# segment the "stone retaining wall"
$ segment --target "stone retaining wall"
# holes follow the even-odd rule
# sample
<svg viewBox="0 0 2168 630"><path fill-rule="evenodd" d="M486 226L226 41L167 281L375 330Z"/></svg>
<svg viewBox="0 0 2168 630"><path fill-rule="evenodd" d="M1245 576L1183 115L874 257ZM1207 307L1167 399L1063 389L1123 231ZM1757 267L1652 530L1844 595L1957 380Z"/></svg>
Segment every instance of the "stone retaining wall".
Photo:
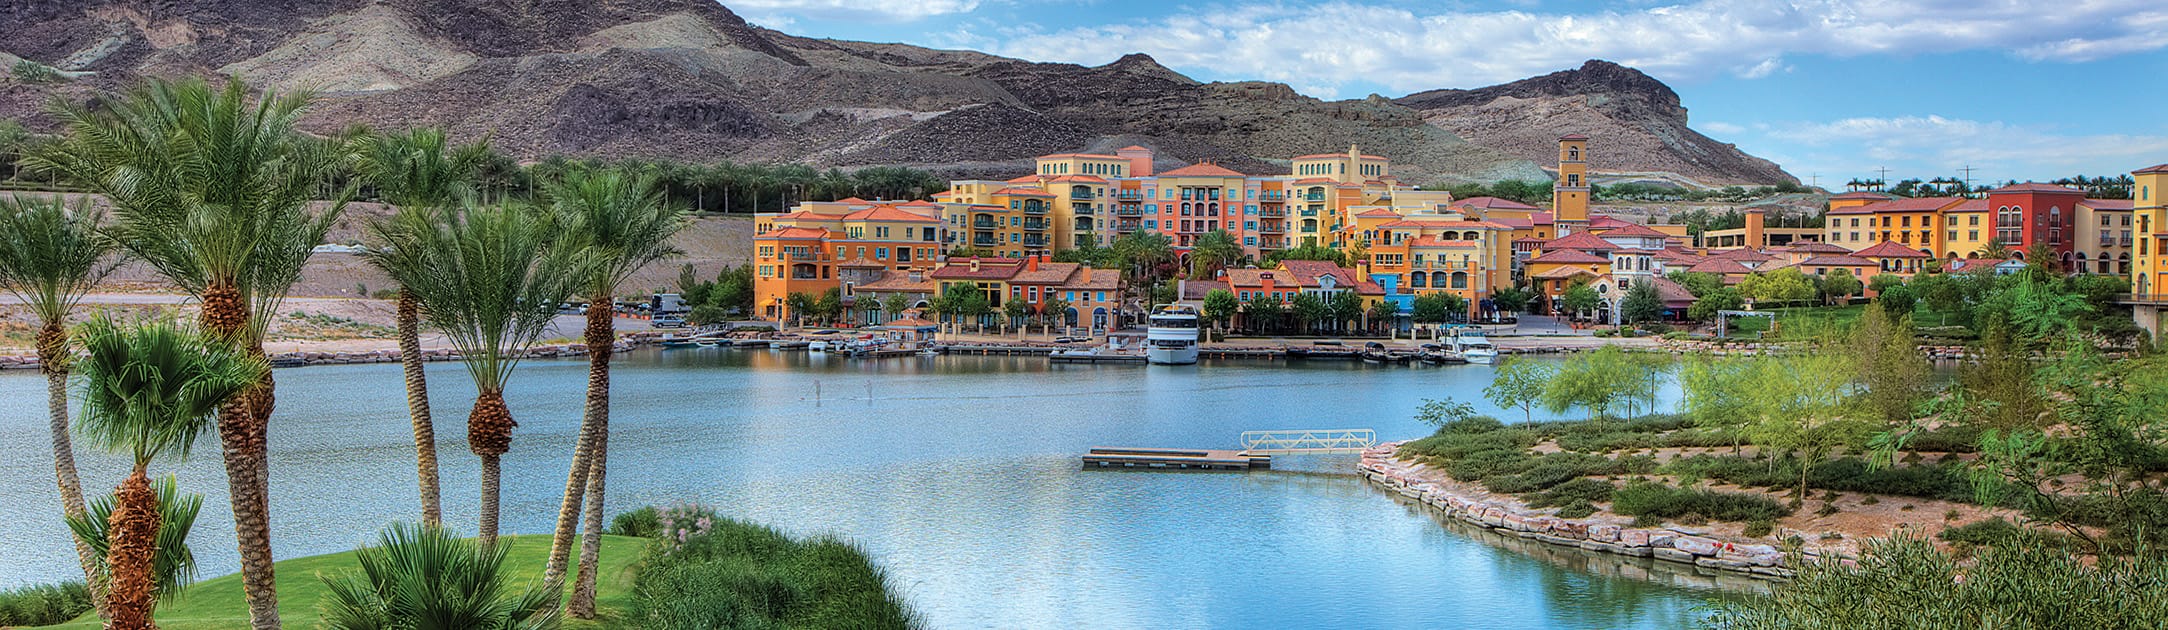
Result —
<svg viewBox="0 0 2168 630"><path fill-rule="evenodd" d="M1509 505L1461 496L1414 473L1426 467L1394 458L1401 442L1376 446L1362 453L1359 469L1366 479L1440 511L1463 522L1526 539L1601 552L1671 561L1765 578L1787 578L1793 574L1785 552L1766 544L1737 544L1670 529L1625 527L1586 519L1566 519L1530 511L1516 502Z"/></svg>

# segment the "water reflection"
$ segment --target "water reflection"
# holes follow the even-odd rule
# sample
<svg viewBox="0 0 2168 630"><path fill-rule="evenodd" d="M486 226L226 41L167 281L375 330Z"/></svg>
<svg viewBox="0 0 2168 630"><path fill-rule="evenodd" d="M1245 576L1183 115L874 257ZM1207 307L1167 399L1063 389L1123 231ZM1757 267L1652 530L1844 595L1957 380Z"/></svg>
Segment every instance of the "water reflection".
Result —
<svg viewBox="0 0 2168 630"><path fill-rule="evenodd" d="M1561 628L1674 627L1687 624L1709 591L1633 580L1588 558L1563 564L1543 545L1523 554L1448 528L1353 477L1353 457L1284 458L1272 472L1245 474L1083 471L1075 458L1091 445L1230 447L1243 429L1367 427L1390 439L1428 433L1412 416L1425 397L1479 401L1488 366L1379 367L1350 363L1227 362L1185 367L1051 365L1036 357L914 357L865 362L787 352L711 349L632 352L616 369L610 498L616 506L696 500L794 532L832 534L859 542L875 554L934 628L1140 627ZM398 368L389 364L306 368L280 372L281 402L271 432L275 550L284 558L351 549L389 519L414 514L411 441ZM0 555L0 586L66 578L73 555L56 517L42 406L42 379L19 373L0 375L0 428L0 516L13 532ZM586 368L578 360L523 363L507 396L520 425L505 464L505 529L538 533L550 527L579 414ZM456 364L429 366L439 424L448 522L472 527L476 462L460 439L472 390ZM185 487L207 495L195 548L208 576L231 572L235 563L215 442L178 468ZM118 481L123 462L107 454L85 453L85 486L99 489Z"/></svg>

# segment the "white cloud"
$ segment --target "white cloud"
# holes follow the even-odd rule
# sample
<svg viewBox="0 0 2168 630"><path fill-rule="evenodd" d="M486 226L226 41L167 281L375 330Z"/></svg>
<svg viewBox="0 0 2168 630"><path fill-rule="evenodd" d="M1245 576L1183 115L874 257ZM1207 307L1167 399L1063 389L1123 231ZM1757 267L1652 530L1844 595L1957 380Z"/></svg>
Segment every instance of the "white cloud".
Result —
<svg viewBox="0 0 2168 630"><path fill-rule="evenodd" d="M1745 128L1736 124L1724 122L1703 122L1692 125L1702 132L1721 134L1736 134L1744 132Z"/></svg>
<svg viewBox="0 0 2168 630"><path fill-rule="evenodd" d="M1772 124L1763 133L1770 139L1790 144L1802 154L1785 164L1797 172L1818 171L1827 179L1834 173L1852 173L1869 166L1889 166L1894 178L1899 173L1923 177L1954 173L1960 166L1978 167L1974 180L1985 181L2050 179L2075 173L2112 174L2159 163L2168 152L2168 135L2118 134L2068 135L2049 128L1930 116L1846 118L1834 121Z"/></svg>
<svg viewBox="0 0 2168 630"><path fill-rule="evenodd" d="M990 25L955 41L997 53L1040 60L1100 64L1139 50L1177 68L1208 69L1215 76L1264 79L1329 89L1305 89L1313 95L1330 96L1349 83L1366 82L1401 91L1491 84L1574 66L1589 58L1604 58L1677 80L1731 73L1755 79L1785 70L1784 55L1926 54L1990 49L2037 61L2081 61L2168 48L2168 6L2154 0L2084 0L2050 6L2019 0L1705 0L1648 8L1572 14L1523 11L1416 10L1344 0L1316 5L1264 1L1202 8L1130 22L1048 30L1036 26Z"/></svg>
<svg viewBox="0 0 2168 630"><path fill-rule="evenodd" d="M752 21L765 25L794 23L794 17L885 22L906 22L930 17L971 12L980 6L978 0L731 0L724 4Z"/></svg>

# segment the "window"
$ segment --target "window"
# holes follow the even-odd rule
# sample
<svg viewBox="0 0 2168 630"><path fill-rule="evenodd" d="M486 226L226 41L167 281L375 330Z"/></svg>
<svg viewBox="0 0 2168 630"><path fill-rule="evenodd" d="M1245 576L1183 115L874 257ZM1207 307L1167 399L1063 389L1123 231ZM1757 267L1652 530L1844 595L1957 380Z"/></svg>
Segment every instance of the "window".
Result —
<svg viewBox="0 0 2168 630"><path fill-rule="evenodd" d="M1957 233L1955 230L1947 231L1947 239L1945 240L1953 241L1957 240Z"/></svg>
<svg viewBox="0 0 2168 630"><path fill-rule="evenodd" d="M1567 186L1572 187L1579 187L1581 179L1579 174L1569 174L1567 177Z"/></svg>
<svg viewBox="0 0 2168 630"><path fill-rule="evenodd" d="M888 251L886 247L875 248L875 258L878 260L886 260Z"/></svg>

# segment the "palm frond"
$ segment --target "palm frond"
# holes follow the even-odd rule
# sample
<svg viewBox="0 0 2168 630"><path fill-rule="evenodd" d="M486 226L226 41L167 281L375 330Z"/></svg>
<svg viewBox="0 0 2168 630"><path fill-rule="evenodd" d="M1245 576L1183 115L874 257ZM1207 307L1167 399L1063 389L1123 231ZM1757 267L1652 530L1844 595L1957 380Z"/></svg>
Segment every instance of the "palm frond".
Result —
<svg viewBox="0 0 2168 630"><path fill-rule="evenodd" d="M359 569L338 577L322 576L332 595L322 603L326 626L339 630L431 630L473 629L478 630L553 629L559 626L555 595L535 587L515 595L512 591L511 575L504 565L508 546L483 547L472 540L455 538L440 527L396 523L379 534L377 546L357 551Z"/></svg>
<svg viewBox="0 0 2168 630"><path fill-rule="evenodd" d="M187 544L187 538L203 503L202 494L180 494L175 478L169 475L154 481L152 485L157 495L161 522L152 568L153 588L157 598L162 601L178 598L184 586L194 581L197 567L192 551ZM108 531L115 500L111 493L91 500L83 517L65 516L67 525L76 537L90 547L97 563L103 568L110 543Z"/></svg>
<svg viewBox="0 0 2168 630"><path fill-rule="evenodd" d="M264 362L194 332L158 320L124 327L101 315L80 326L77 335L88 353L80 369L83 407L77 430L104 448L130 453L139 467L169 452L185 458L198 437L211 423L211 418L228 398L258 381L268 368Z"/></svg>
<svg viewBox="0 0 2168 630"><path fill-rule="evenodd" d="M597 261L592 276L583 288L588 299L598 303L611 300L618 285L629 275L657 261L683 254L669 240L689 224L689 213L683 208L668 201L652 175L610 170L594 171L582 170L569 173L560 181L551 183L547 188L557 220L565 224L567 246L591 248Z"/></svg>
<svg viewBox="0 0 2168 630"><path fill-rule="evenodd" d="M412 256L402 256L400 261L412 267L392 275L420 300L427 323L443 332L461 354L477 385L486 391L500 391L520 356L546 331L559 305L592 273L593 257L585 248L559 247L560 228L550 216L521 207L470 207L424 229L418 225L401 237L413 245Z"/></svg>
<svg viewBox="0 0 2168 630"><path fill-rule="evenodd" d="M62 322L84 294L88 293L118 265L114 245L97 232L104 215L85 197L70 205L55 197L38 198L21 195L0 196L0 284L32 309L43 322Z"/></svg>

